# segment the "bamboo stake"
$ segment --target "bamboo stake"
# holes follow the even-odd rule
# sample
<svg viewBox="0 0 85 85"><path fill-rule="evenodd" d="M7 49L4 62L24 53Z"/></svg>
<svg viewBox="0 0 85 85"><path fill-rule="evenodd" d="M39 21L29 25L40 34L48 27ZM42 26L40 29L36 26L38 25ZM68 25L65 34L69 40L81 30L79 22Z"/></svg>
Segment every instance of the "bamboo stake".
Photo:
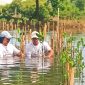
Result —
<svg viewBox="0 0 85 85"><path fill-rule="evenodd" d="M2 24L3 23L2 27L3 25L3 29L4 31L5 22L3 20Z"/></svg>
<svg viewBox="0 0 85 85"><path fill-rule="evenodd" d="M25 24L24 28L25 40L25 46L26 44L26 31L27 33L26 29L27 31L26 26L26 21ZM25 50L25 49L24 48L24 50Z"/></svg>
<svg viewBox="0 0 85 85"><path fill-rule="evenodd" d="M21 36L20 49L22 53L21 60L21 62L24 62L25 58L25 48L24 50L25 41L24 28L23 29Z"/></svg>
<svg viewBox="0 0 85 85"><path fill-rule="evenodd" d="M75 68L71 67L69 69L69 83L70 81L69 85L74 85L74 69Z"/></svg>
<svg viewBox="0 0 85 85"><path fill-rule="evenodd" d="M53 23L53 27L51 39L51 46L54 51L54 21Z"/></svg>
<svg viewBox="0 0 85 85"><path fill-rule="evenodd" d="M6 22L5 20L4 26L4 30L6 30Z"/></svg>
<svg viewBox="0 0 85 85"><path fill-rule="evenodd" d="M47 22L47 32L49 32L49 22Z"/></svg>
<svg viewBox="0 0 85 85"><path fill-rule="evenodd" d="M74 85L74 67L70 66L70 64L68 64L68 70L67 68L68 75L68 79L69 85ZM72 49L72 43L68 43L68 45L67 46ZM69 57L73 57L72 54L74 52L71 52L71 56ZM70 36L71 36L71 35L70 34Z"/></svg>
<svg viewBox="0 0 85 85"><path fill-rule="evenodd" d="M43 33L44 33L44 40L46 38L47 30L46 32L47 26L45 22Z"/></svg>
<svg viewBox="0 0 85 85"><path fill-rule="evenodd" d="M9 31L9 27L7 22L6 25L6 30Z"/></svg>
<svg viewBox="0 0 85 85"><path fill-rule="evenodd" d="M57 27L57 52L59 56L60 51L60 47L59 36L59 7L58 9L58 16Z"/></svg>
<svg viewBox="0 0 85 85"><path fill-rule="evenodd" d="M32 41L31 40L31 35L32 31L33 30L29 29L28 34L28 42Z"/></svg>
<svg viewBox="0 0 85 85"><path fill-rule="evenodd" d="M39 27L39 33L40 32L41 34L42 30L41 27ZM39 21L39 26L40 26L41 23Z"/></svg>
<svg viewBox="0 0 85 85"><path fill-rule="evenodd" d="M35 21L33 25L34 25L34 30L36 30L35 23Z"/></svg>

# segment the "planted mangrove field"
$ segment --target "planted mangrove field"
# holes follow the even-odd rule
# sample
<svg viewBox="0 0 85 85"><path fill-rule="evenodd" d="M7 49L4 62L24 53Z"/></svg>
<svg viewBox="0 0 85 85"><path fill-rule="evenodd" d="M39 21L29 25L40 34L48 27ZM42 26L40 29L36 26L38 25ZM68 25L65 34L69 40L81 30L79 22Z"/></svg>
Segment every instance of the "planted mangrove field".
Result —
<svg viewBox="0 0 85 85"><path fill-rule="evenodd" d="M49 22L44 23L40 22L38 23L39 27L38 28L40 29L36 29L37 25L35 22L31 22L30 24L14 23L10 22L9 24L6 22L1 22L2 24L0 25L1 27L1 32L4 30L6 30L10 32L10 33L13 37L10 41L10 42L23 52L24 55L20 58L16 56L12 59L10 59L8 58L4 64L0 63L0 84L3 85L24 85L62 85L84 85L85 83L85 68L84 70L85 64L84 66L85 58L85 51L84 53L85 47L84 49L85 43L85 34L79 30L78 31L74 31L79 28L72 29L75 30L72 32L71 29L67 30L66 28L59 28L63 26L59 26L58 27L57 22L51 21ZM43 61L43 58L38 58L30 60L27 57L26 59L25 50L25 45L31 41L31 33L34 29L35 30L39 31L43 37L39 38L42 40L42 38L47 42L49 43L54 52L54 55L52 60ZM12 62L14 63L11 64L11 61ZM68 24L64 25L67 26ZM0 62L2 61L1 59ZM10 27L11 25L11 29ZM9 63L10 62L10 65Z"/></svg>
<svg viewBox="0 0 85 85"><path fill-rule="evenodd" d="M0 0L0 85L85 85L85 0Z"/></svg>

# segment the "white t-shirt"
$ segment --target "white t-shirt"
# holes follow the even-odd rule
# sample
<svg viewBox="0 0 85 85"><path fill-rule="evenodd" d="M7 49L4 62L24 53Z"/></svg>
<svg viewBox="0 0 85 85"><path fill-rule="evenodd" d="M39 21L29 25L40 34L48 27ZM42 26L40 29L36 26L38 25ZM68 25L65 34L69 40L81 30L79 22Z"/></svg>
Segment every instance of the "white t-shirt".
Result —
<svg viewBox="0 0 85 85"><path fill-rule="evenodd" d="M19 53L20 52L16 47L11 44L9 44L6 46L4 46L4 45L0 43L0 64L9 64L13 63L13 56Z"/></svg>
<svg viewBox="0 0 85 85"><path fill-rule="evenodd" d="M45 55L47 52L51 50L51 48L48 44L47 42L40 43L40 41L36 47L32 42L31 42L27 44L26 47L26 56L29 58L39 56Z"/></svg>

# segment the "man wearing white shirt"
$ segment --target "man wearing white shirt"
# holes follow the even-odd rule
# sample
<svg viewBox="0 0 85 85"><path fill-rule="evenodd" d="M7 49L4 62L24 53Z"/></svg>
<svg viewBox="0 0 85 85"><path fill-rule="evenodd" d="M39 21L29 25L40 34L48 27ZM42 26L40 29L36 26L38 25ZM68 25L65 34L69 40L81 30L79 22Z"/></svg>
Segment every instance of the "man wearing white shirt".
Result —
<svg viewBox="0 0 85 85"><path fill-rule="evenodd" d="M31 59L35 58L33 59L39 58L40 60L40 56L41 57L45 58L46 57L50 59L53 57L53 51L50 46L49 46L47 42L45 42L45 41L41 43L39 40L39 37L36 35L39 34L37 31L33 31L31 35L31 37L32 41L26 45L26 56L28 60ZM37 61L35 60L34 60L35 62Z"/></svg>

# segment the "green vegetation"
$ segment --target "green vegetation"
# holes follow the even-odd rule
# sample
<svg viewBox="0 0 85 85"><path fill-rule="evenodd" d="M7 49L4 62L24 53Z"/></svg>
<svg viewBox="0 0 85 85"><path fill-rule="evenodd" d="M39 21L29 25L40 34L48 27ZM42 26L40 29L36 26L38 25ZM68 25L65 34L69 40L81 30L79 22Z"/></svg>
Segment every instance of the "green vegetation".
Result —
<svg viewBox="0 0 85 85"><path fill-rule="evenodd" d="M85 18L84 14L85 16L85 0L24 0L26 1L20 0L12 0L14 1L10 4L4 6L0 6L0 19L6 18L4 19L8 20L12 19L16 20L19 19L23 20L25 18L29 20L35 19L40 20L49 20L51 16L52 17L56 16L57 17L58 8L59 8L60 16L61 19L65 18L66 19L83 19Z"/></svg>
<svg viewBox="0 0 85 85"><path fill-rule="evenodd" d="M85 66L82 55L82 51L85 45L84 42L83 38L82 38L79 40L77 42L75 46L74 45L76 41L76 37L72 36L70 36L65 33L64 35L64 39L65 45L63 49L60 54L60 60L62 64L62 65L66 66L67 62L69 64L71 68L76 67L77 72L81 73L83 69Z"/></svg>

